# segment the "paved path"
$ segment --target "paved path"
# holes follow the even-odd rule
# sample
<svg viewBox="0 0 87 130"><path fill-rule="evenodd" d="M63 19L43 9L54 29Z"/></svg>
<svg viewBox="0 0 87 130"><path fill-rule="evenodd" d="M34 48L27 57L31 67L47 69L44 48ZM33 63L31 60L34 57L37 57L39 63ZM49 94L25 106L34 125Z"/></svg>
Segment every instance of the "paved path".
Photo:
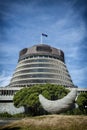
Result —
<svg viewBox="0 0 87 130"><path fill-rule="evenodd" d="M21 120L18 118L13 119L9 118L10 119L0 119L0 126L4 126L4 125L8 124L17 120Z"/></svg>

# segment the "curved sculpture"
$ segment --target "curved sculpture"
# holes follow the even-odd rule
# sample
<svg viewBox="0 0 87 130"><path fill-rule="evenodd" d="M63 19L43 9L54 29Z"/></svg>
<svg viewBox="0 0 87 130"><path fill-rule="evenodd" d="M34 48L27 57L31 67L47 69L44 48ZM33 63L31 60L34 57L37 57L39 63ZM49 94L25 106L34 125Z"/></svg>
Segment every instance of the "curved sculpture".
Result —
<svg viewBox="0 0 87 130"><path fill-rule="evenodd" d="M75 99L77 95L77 90L76 89L72 89L70 93L69 91L69 94L63 98L58 100L53 100L55 101L49 100L47 99L40 94L39 96L39 100L42 106L47 112L54 113L59 113L69 109L72 108L72 107L74 104Z"/></svg>

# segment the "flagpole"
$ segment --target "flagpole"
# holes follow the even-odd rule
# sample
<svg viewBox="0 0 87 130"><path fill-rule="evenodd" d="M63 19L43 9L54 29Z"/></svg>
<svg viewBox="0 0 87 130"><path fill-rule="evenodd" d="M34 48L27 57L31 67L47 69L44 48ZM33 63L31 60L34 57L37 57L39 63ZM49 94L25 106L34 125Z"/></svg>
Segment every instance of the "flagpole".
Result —
<svg viewBox="0 0 87 130"><path fill-rule="evenodd" d="M41 35L41 45L42 43L42 33Z"/></svg>
<svg viewBox="0 0 87 130"><path fill-rule="evenodd" d="M43 36L48 37L48 35L43 33L41 35L41 44L44 44L42 43L43 41Z"/></svg>

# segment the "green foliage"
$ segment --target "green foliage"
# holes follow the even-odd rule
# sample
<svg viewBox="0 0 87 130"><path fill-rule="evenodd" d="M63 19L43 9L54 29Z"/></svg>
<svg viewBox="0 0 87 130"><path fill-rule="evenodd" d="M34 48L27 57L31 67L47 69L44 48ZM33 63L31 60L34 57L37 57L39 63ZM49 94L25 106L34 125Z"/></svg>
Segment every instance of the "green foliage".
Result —
<svg viewBox="0 0 87 130"><path fill-rule="evenodd" d="M77 101L77 103L81 112L84 114L87 114L87 93L82 93L78 96Z"/></svg>
<svg viewBox="0 0 87 130"><path fill-rule="evenodd" d="M62 86L55 85L51 84L46 84L44 85L36 85L31 87L27 87L22 89L15 94L14 97L13 102L14 100L14 105L17 107L24 106L25 110L25 112L31 115L38 115L47 114L47 112L43 110L39 101L39 94L41 94L47 98L51 100L54 100L59 99L65 96L69 91L70 90L66 89Z"/></svg>
<svg viewBox="0 0 87 130"><path fill-rule="evenodd" d="M3 118L1 117L9 118L7 117L11 118L12 116L12 115L6 112L2 113L0 113L0 117Z"/></svg>
<svg viewBox="0 0 87 130"><path fill-rule="evenodd" d="M74 108L74 109L66 111L66 112L62 114L66 115L83 115L83 112L78 108Z"/></svg>
<svg viewBox="0 0 87 130"><path fill-rule="evenodd" d="M66 112L63 114L72 115L87 115L87 93L81 93L78 97L76 103L78 106L78 108L73 109Z"/></svg>

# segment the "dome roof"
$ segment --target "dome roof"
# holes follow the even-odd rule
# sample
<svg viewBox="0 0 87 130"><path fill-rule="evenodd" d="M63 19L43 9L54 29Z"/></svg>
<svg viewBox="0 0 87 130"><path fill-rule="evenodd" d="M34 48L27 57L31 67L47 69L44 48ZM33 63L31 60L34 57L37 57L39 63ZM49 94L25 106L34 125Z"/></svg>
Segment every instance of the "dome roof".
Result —
<svg viewBox="0 0 87 130"><path fill-rule="evenodd" d="M43 44L38 44L36 45L35 45L29 48L25 48L20 51L19 55L19 59L23 59L21 58L31 55L29 56L34 55L48 55L52 56L61 57L63 62L64 60L64 52L62 50L54 48L49 45Z"/></svg>

